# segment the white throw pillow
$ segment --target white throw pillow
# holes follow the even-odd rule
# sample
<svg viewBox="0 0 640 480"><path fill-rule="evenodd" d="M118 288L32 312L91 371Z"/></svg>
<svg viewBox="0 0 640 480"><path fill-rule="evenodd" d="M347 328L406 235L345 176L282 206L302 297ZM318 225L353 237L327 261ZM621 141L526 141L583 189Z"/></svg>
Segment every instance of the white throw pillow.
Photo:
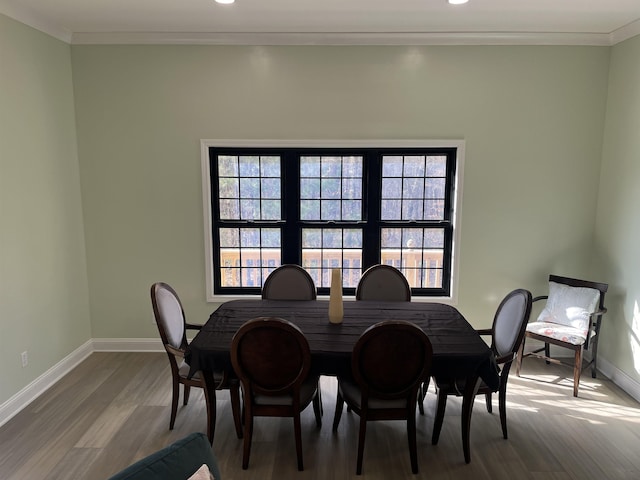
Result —
<svg viewBox="0 0 640 480"><path fill-rule="evenodd" d="M215 480L214 476L211 473L209 469L207 464L205 463L191 476L186 480Z"/></svg>
<svg viewBox="0 0 640 480"><path fill-rule="evenodd" d="M553 282L549 282L549 296L545 307L536 321L554 323L569 326L583 331L588 330L590 314L594 312L598 307L600 296L599 290L590 288L578 287L573 287Z"/></svg>

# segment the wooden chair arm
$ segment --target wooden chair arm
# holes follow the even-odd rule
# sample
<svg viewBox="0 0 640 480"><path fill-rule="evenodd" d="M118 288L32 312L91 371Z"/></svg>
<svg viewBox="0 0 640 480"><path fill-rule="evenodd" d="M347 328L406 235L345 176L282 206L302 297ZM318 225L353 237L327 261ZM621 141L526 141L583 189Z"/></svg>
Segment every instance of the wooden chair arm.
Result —
<svg viewBox="0 0 640 480"><path fill-rule="evenodd" d="M533 302L539 301L544 299L548 299L548 295L542 295L533 298L532 301Z"/></svg>
<svg viewBox="0 0 640 480"><path fill-rule="evenodd" d="M184 350L178 349L168 344L165 344L165 349L170 353L177 357L184 358L185 354Z"/></svg>
<svg viewBox="0 0 640 480"><path fill-rule="evenodd" d="M199 325L195 324L185 323L185 327L186 329L201 330L203 326L204 325Z"/></svg>

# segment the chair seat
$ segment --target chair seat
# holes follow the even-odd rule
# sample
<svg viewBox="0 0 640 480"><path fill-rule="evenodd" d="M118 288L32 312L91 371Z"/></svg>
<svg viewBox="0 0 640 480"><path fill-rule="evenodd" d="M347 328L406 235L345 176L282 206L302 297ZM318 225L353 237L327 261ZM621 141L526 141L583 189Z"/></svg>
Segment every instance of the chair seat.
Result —
<svg viewBox="0 0 640 480"><path fill-rule="evenodd" d="M300 404L304 405L309 404L317 389L318 385L319 377L309 377L302 383L300 391ZM291 406L293 403L293 398L288 395L278 396L256 395L253 402L257 405L277 405L284 406L282 405Z"/></svg>
<svg viewBox="0 0 640 480"><path fill-rule="evenodd" d="M179 366L179 376L183 378L189 378L190 367L183 359ZM222 381L224 376L223 372L214 371L213 374L214 381L218 384ZM197 371L190 379L197 381L202 379L201 372Z"/></svg>
<svg viewBox="0 0 640 480"><path fill-rule="evenodd" d="M579 329L570 326L547 322L539 322L530 322L527 326L526 331L535 334L540 335L565 342L575 345L582 345L585 341L588 334L588 330ZM592 330L591 337L595 334Z"/></svg>
<svg viewBox="0 0 640 480"><path fill-rule="evenodd" d="M344 399L361 409L361 392L357 385L352 381L348 379L340 379L338 388L340 393ZM406 398L394 399L390 400L371 397L369 399L369 408L378 409L401 409L406 407L407 402Z"/></svg>

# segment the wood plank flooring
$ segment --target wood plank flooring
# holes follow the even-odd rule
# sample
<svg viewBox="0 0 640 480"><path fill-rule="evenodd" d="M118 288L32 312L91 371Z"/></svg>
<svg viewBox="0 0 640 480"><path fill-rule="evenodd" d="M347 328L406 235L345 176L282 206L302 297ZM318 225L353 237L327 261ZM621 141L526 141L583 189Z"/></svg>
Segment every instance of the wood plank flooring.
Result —
<svg viewBox="0 0 640 480"><path fill-rule="evenodd" d="M509 440L502 439L496 397L493 414L487 413L482 396L476 399L472 421L471 442L472 463L464 464L460 432L460 398L450 398L438 446L430 445L436 395L431 389L425 401L425 415L417 418L420 474L411 475L404 422L373 422L368 425L362 477L355 477L358 415L344 411L338 432L333 435L331 428L335 403L336 379L322 377L324 413L322 429L316 429L311 407L303 413L302 426L305 472L297 472L291 419L257 418L249 470L241 470L242 442L235 437L227 390L217 393L218 421L213 449L218 459L223 480L246 479L390 479L409 478L439 480L486 479L497 480L640 479L640 405L605 378L592 379L586 371L581 384L580 398L572 398L571 370L535 359L524 359L522 377L510 377L507 408ZM189 405L179 408L174 431L168 431L171 392L169 364L164 353L95 353L0 429L0 480L79 479L100 480L193 431L206 432L206 417L203 393L193 389Z"/></svg>

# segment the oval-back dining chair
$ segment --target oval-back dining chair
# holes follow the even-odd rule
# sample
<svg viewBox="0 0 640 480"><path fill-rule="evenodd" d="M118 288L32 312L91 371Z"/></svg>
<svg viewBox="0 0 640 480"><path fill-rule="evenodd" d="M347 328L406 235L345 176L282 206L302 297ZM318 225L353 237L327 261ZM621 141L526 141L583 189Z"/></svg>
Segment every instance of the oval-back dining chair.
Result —
<svg viewBox="0 0 640 480"><path fill-rule="evenodd" d="M481 335L492 335L491 348L494 354L500 372L499 395L499 411L503 437L507 440L506 401L506 393L509 371L524 337L525 330L532 308L532 296L529 291L522 289L516 289L506 295L496 311L491 329L481 329L476 331ZM452 395L460 396L466 387L462 379L436 378L438 401L432 437L432 444L437 444L444 417L447 400L447 396ZM481 381L477 394L484 394L488 412L492 412L492 395L493 389Z"/></svg>
<svg viewBox="0 0 640 480"><path fill-rule="evenodd" d="M303 471L303 462L301 438L300 414L312 401L317 425L321 425L321 402L319 394L319 377L309 375L311 364L311 355L308 342L301 330L294 324L284 319L272 317L259 317L248 321L241 326L233 337L231 345L231 359L233 367L241 382L244 398L244 439L242 469L248 468L252 440L254 416L292 417L294 421L294 432L297 456L298 470Z"/></svg>
<svg viewBox="0 0 640 480"><path fill-rule="evenodd" d="M179 387L181 383L184 387L183 404L187 405L189 399L191 387L197 387L204 388L204 380L200 372L196 372L190 379L189 375L190 367L184 360L187 344L186 329L201 330L201 325L187 323L182 305L177 293L170 285L162 282L152 284L150 292L153 310L158 330L170 363L172 378L172 398L170 422L170 429L174 428L179 397ZM214 372L213 376L217 389L229 388L233 415L237 435L241 439L242 433L240 425L239 386L237 379L229 379L225 372ZM216 412L215 399L206 398L207 406L207 414L215 418ZM214 432L210 432L211 440Z"/></svg>
<svg viewBox="0 0 640 480"><path fill-rule="evenodd" d="M273 300L315 300L317 295L315 284L310 274L300 266L295 264L285 264L275 269L265 280L262 290L262 298Z"/></svg>
<svg viewBox="0 0 640 480"><path fill-rule="evenodd" d="M418 472L415 413L418 393L421 383L427 379L431 370L432 347L428 337L418 326L406 321L388 320L376 324L368 328L357 341L352 353L352 371L353 379L346 377L339 379L333 430L337 430L342 412L344 401L360 418L356 474L361 475L367 422L377 420L406 420L411 466L413 474Z"/></svg>
<svg viewBox="0 0 640 480"><path fill-rule="evenodd" d="M383 264L378 264L367 269L363 274L358 283L356 290L356 300L400 301L411 301L411 290L408 282L405 276L399 270L392 266Z"/></svg>

